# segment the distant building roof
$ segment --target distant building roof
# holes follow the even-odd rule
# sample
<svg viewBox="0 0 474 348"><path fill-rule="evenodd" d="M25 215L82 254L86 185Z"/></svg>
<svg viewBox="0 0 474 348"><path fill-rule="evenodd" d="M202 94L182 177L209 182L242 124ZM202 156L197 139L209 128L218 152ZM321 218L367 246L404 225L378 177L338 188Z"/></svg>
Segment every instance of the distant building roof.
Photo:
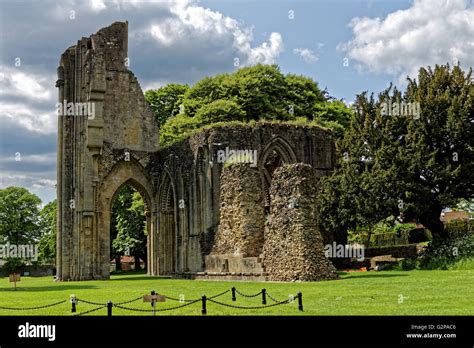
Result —
<svg viewBox="0 0 474 348"><path fill-rule="evenodd" d="M121 256L120 261L121 259L121 263L133 263L134 261L134 257L132 256ZM115 263L115 258L111 260L111 263Z"/></svg>

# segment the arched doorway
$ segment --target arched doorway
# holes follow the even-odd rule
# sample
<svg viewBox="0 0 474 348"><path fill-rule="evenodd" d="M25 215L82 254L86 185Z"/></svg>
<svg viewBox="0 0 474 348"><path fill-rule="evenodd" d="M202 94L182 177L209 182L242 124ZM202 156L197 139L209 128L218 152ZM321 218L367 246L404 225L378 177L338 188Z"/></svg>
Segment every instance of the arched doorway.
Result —
<svg viewBox="0 0 474 348"><path fill-rule="evenodd" d="M129 180L118 188L112 199L111 206L111 221L110 228L111 272L117 271L140 271L147 268L147 244L146 207L145 200L140 192L135 188L136 184L133 180Z"/></svg>
<svg viewBox="0 0 474 348"><path fill-rule="evenodd" d="M143 200L143 206L145 221L147 240L147 270L148 274L154 274L156 266L154 260L156 259L156 255L154 247L156 238L156 212L154 200L154 193L151 181L142 166L134 160L128 161L122 160L115 165L105 179L99 190L99 202L100 209L98 223L98 230L97 243L99 247L99 260L98 264L101 278L109 278L110 272L111 238L110 234L112 215L112 204L120 189L126 186L131 186L134 190L138 192Z"/></svg>

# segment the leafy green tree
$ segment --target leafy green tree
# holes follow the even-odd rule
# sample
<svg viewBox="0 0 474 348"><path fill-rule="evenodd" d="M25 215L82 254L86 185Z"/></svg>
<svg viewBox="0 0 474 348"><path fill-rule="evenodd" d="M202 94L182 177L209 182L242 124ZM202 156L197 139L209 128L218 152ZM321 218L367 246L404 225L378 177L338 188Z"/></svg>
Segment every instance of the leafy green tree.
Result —
<svg viewBox="0 0 474 348"><path fill-rule="evenodd" d="M284 76L277 65L263 65L259 64L252 66L243 68L236 71L233 75L235 79L237 97L236 101L245 112L248 120L270 119L282 120L296 118L290 112L290 104L288 96L288 87Z"/></svg>
<svg viewBox="0 0 474 348"><path fill-rule="evenodd" d="M211 77L206 77L187 90L182 98L183 113L173 113L161 127L160 132L160 144L165 145L183 138L202 126L218 122L264 120L276 120L280 121L293 120L303 117L309 120L314 120L316 124L331 129L337 138L341 138L348 125L351 111L340 101L330 101L327 92L320 90L317 83L310 78L293 74L283 75L277 65L263 65L260 64L239 69L232 73L221 74Z"/></svg>
<svg viewBox="0 0 474 348"><path fill-rule="evenodd" d="M57 204L56 200L46 204L40 213L39 223L39 227L42 235L38 245L39 259L42 261L52 263L50 262L54 262L56 255L56 219Z"/></svg>
<svg viewBox="0 0 474 348"><path fill-rule="evenodd" d="M443 207L452 205L462 197L472 197L474 168L473 147L474 104L472 90L471 71L466 74L458 67L436 66L435 70L420 69L417 81L409 79L407 90L403 93L391 87L379 94L377 101L365 93L357 97L354 114L349 128L345 135L340 151L341 158L333 177L322 180L321 191L336 195L322 197L321 213L330 215L325 227L335 229L346 229L361 224L372 226L375 220L391 215L398 216L406 221L417 219L436 237L445 237L444 226L439 219ZM389 104L421 105L418 113L411 109L411 115L402 115L390 107L391 113L387 114L383 112Z"/></svg>
<svg viewBox="0 0 474 348"><path fill-rule="evenodd" d="M466 73L457 66L444 65L426 69L420 69L417 80L408 79L409 83L404 97L405 101L419 102L421 111L419 119L413 118L407 118L407 141L402 150L406 162L404 167L399 168L405 185L405 194L403 199L407 204L407 213L416 216L434 235L445 237L444 225L439 219L443 207L454 205L461 198L472 198L474 186L474 87L472 80L472 69Z"/></svg>
<svg viewBox="0 0 474 348"><path fill-rule="evenodd" d="M236 102L228 100L220 99L205 105L200 108L196 114L195 117L202 125L219 122L228 121L243 121L245 118L245 113Z"/></svg>
<svg viewBox="0 0 474 348"><path fill-rule="evenodd" d="M35 195L31 193L25 188L11 186L4 189L0 189L0 241L8 242L12 244L29 244L37 242L41 236L41 232L38 226L39 207L41 200Z"/></svg>
<svg viewBox="0 0 474 348"><path fill-rule="evenodd" d="M286 98L288 106L288 110L291 110L295 117L305 117L311 120L314 116L315 112L315 107L326 104L326 98L323 92L319 88L317 83L310 78L304 76L300 76L292 74L286 74L285 79L287 90L287 94Z"/></svg>
<svg viewBox="0 0 474 348"><path fill-rule="evenodd" d="M191 134L192 131L198 128L202 125L201 120L195 117L190 117L185 114L178 114L170 119L161 127L160 132L160 145L164 146L179 140Z"/></svg>
<svg viewBox="0 0 474 348"><path fill-rule="evenodd" d="M199 81L185 93L183 103L184 109L187 116L194 117L196 113L200 108L217 100L222 99L235 100L237 87L233 75L227 74L219 74L212 77L206 77Z"/></svg>
<svg viewBox="0 0 474 348"><path fill-rule="evenodd" d="M341 125L346 130L349 126L352 114L352 110L345 105L343 101L335 100L334 101L320 102L314 105L314 109L315 117L323 121L331 121Z"/></svg>
<svg viewBox="0 0 474 348"><path fill-rule="evenodd" d="M156 116L156 117L161 127L168 119L180 113L180 106L183 102L184 95L190 87L186 85L172 83L155 90L149 90L145 92L145 97Z"/></svg>
<svg viewBox="0 0 474 348"><path fill-rule="evenodd" d="M320 183L319 194L321 222L324 228L334 233L337 241L344 244L346 240L346 234L349 229L354 230L362 226L367 230L369 236L368 242L375 226L379 221L390 215L398 215L397 204L397 196L387 181L396 179L390 168L383 168L377 159L380 149L384 147L388 140L381 135L380 129L384 120L378 112L378 106L373 97L367 98L365 93L357 97L357 109L352 118L349 127L341 144L339 161L335 171L332 176L323 178Z"/></svg>

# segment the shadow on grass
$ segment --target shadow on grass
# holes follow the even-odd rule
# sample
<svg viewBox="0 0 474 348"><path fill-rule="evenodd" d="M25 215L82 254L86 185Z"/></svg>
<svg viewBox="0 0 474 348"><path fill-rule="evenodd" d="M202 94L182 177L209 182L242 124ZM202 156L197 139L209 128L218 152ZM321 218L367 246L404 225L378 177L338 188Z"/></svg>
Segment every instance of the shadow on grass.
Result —
<svg viewBox="0 0 474 348"><path fill-rule="evenodd" d="M349 279L368 278L389 278L402 277L409 276L406 274L399 274L379 273L374 272L372 273L368 273L364 272L364 274L345 276L352 273L348 272L338 272L338 275L341 276L341 280Z"/></svg>
<svg viewBox="0 0 474 348"><path fill-rule="evenodd" d="M15 293L27 291L33 291L37 292L44 291L60 291L67 290L90 289L96 289L99 287L92 285L88 285L76 284L78 285L70 284L59 284L55 286L41 286L43 287L29 286L21 287L21 285L17 285L17 290L15 291L13 287L9 288L0 288L0 292L15 292Z"/></svg>

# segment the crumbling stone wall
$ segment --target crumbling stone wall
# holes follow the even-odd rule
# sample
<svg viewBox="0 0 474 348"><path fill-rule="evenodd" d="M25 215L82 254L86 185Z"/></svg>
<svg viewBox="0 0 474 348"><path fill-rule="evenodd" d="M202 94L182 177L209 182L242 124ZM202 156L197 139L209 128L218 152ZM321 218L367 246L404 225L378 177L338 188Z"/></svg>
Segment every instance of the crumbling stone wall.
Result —
<svg viewBox="0 0 474 348"><path fill-rule="evenodd" d="M240 255L244 257L253 256L259 256L262 251L263 245L264 217L263 201L260 176L257 169L253 168L248 164L242 163L237 163L225 167L222 171L220 193L221 193L220 224L214 242L212 254L227 254Z"/></svg>
<svg viewBox="0 0 474 348"><path fill-rule="evenodd" d="M57 276L59 280L109 279L111 201L122 185L131 184L144 196L148 232L148 274L189 274L227 268L237 273L265 274L260 253L265 249L273 280L301 279L302 280L331 278L330 266L319 259L320 237L315 228L312 190L315 178L329 174L335 163L334 143L330 132L316 126L259 122L253 124L227 125L205 129L186 139L160 149L158 124L133 73L128 69L128 23L119 21L79 41L62 54L58 70L59 102L90 103L96 108L94 117L89 118L80 115L61 116L58 119L57 199L58 199L57 231ZM256 153L255 167L240 163L228 167L217 160L219 151L227 151L227 149ZM305 187L305 176L298 176L294 171L280 173L276 167L295 163L307 163L304 168L312 187ZM307 208L289 211L282 202L293 194L294 184ZM267 208L271 208L270 222L264 235ZM276 200L270 199L269 189Z"/></svg>
<svg viewBox="0 0 474 348"><path fill-rule="evenodd" d="M325 257L322 237L316 226L316 199L315 195L317 184L317 179L315 171L310 165L299 163L288 165L276 169L270 189L271 203L271 209L270 214L266 222L263 261L269 279L282 281L305 280L303 281L337 279L336 269L329 260Z"/></svg>

